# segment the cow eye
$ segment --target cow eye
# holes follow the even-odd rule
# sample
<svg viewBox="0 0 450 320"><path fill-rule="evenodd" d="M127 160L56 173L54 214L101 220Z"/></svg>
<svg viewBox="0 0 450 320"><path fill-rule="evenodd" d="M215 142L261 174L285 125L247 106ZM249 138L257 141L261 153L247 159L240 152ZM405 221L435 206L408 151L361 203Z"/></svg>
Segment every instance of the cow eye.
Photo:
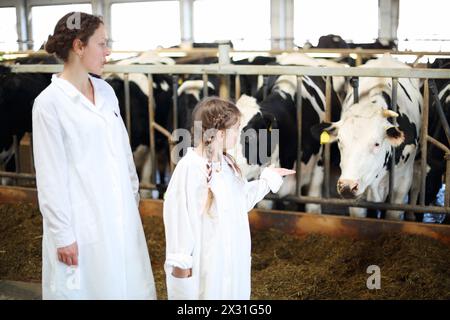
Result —
<svg viewBox="0 0 450 320"><path fill-rule="evenodd" d="M375 143L375 147L379 147L381 145L378 143L379 142Z"/></svg>

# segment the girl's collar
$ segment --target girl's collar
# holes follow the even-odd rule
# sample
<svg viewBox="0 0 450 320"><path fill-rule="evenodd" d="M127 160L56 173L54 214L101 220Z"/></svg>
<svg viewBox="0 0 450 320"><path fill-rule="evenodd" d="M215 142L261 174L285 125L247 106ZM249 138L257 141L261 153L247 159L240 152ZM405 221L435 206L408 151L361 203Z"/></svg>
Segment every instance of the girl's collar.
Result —
<svg viewBox="0 0 450 320"><path fill-rule="evenodd" d="M208 162L207 158L204 157L199 155L194 149L193 147L188 147L187 151L188 155L189 153L196 157L198 159L206 163ZM226 165L225 158L222 154L221 156L221 161L212 161L212 163L217 165L221 163L223 164L225 163Z"/></svg>

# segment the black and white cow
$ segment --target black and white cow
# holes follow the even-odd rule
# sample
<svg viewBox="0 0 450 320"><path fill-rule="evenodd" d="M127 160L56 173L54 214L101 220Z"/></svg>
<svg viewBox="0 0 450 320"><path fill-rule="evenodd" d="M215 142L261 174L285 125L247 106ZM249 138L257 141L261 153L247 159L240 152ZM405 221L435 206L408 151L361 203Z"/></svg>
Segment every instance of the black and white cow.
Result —
<svg viewBox="0 0 450 320"><path fill-rule="evenodd" d="M195 106L200 100L204 98L203 90L204 84L201 76L197 75L193 75L182 82L178 89L178 128L190 129L192 125L192 112ZM241 75L240 81L241 85L240 95L244 94L253 96L257 94L263 84L262 76L252 75ZM277 60L275 57L256 56L250 58L233 61L230 63L238 65L265 65L273 63ZM219 91L220 81L218 76L214 75L210 75L208 78L208 96L219 95ZM235 94L235 76L232 74L230 81L230 98L234 100Z"/></svg>
<svg viewBox="0 0 450 320"><path fill-rule="evenodd" d="M327 34L329 35L324 35L319 38L316 48L335 48L348 49L349 47L348 43L339 35L333 34Z"/></svg>
<svg viewBox="0 0 450 320"><path fill-rule="evenodd" d="M192 112L196 105L200 100L204 98L203 90L204 84L203 80L194 78L184 81L178 88L178 93L177 91L178 99L178 128L181 128L189 130L192 126ZM208 77L208 91L207 96L218 95L219 82L217 77ZM169 128L173 129L172 128L173 126L169 124Z"/></svg>
<svg viewBox="0 0 450 320"><path fill-rule="evenodd" d="M261 75L241 75L240 80L241 86L240 95L244 94L250 96L256 96L259 90L260 91L264 84L264 77ZM257 57L253 57L239 60L232 60L231 63L235 65L255 65L253 66L262 65L272 65L277 64L277 57L255 56ZM232 98L235 98L235 77L233 74L231 77L231 85L230 94Z"/></svg>
<svg viewBox="0 0 450 320"><path fill-rule="evenodd" d="M323 123L311 129L316 137L325 132L330 136L330 142L337 141L339 147L341 159L341 175L337 184L338 193L345 198L365 198L370 201L381 202L385 201L389 191L389 170L391 161L395 161L395 181L393 195L393 203L403 203L410 190L413 178L413 172L420 132L422 105L422 100L418 79L399 79L397 101L398 109L397 113L390 110L392 86L391 79L384 78L364 77L360 79L359 92L359 103L353 103L353 91L348 92L343 104L341 119L333 123ZM411 68L388 55L385 55L379 59L371 60L360 68ZM403 211L386 211L386 218L399 220L403 218ZM366 217L367 210L359 208L350 208L350 215L357 217ZM396 158L392 160L392 151L395 147L396 153ZM394 117L398 125L393 122Z"/></svg>
<svg viewBox="0 0 450 320"><path fill-rule="evenodd" d="M427 162L430 169L427 173L426 182L425 204L428 205L436 201L436 195L441 187L444 180L445 169L446 165L444 158L445 154L442 150L436 147L432 144L428 144ZM429 104L430 108L429 113L429 130L428 134L449 148L450 146L436 108L436 100L431 91ZM450 79L436 79L435 81L438 98L443 109L447 122L450 122ZM430 68L437 69L450 69L450 59L436 59L430 66Z"/></svg>
<svg viewBox="0 0 450 320"><path fill-rule="evenodd" d="M397 48L397 43L393 40L389 40L377 39L372 43L358 43L348 42L343 39L340 35L332 34L320 36L317 46L314 48L334 49L332 48L341 49L385 49L392 50ZM344 62L352 66L356 66L356 60L349 56L339 61ZM362 63L366 62L370 59L374 58L374 56L370 57L362 57Z"/></svg>
<svg viewBox="0 0 450 320"><path fill-rule="evenodd" d="M148 105L149 86L147 74L139 73L129 73L130 95L131 127L131 144L133 151L134 160L142 183L146 184L150 184L151 171L152 167L149 146L149 128ZM165 75L155 74L153 77L153 94L155 105L155 121L164 128L168 127L169 114L172 107L172 77ZM155 139L156 159L160 183L164 185L166 178L166 169L169 162L169 146L166 137L158 131L155 131ZM125 59L115 62L116 65L130 65L135 64L146 65L171 65L175 64L174 59L159 56L152 51L142 53L142 54L136 57ZM123 82L123 74L105 74L106 80L113 87L118 98L123 119L126 119L125 114L125 98Z"/></svg>
<svg viewBox="0 0 450 320"><path fill-rule="evenodd" d="M31 122L32 108L35 99L39 94L43 90L50 84L52 75L47 73L13 73L8 66L0 66L0 171L15 171L13 140L16 135L19 142L26 132L32 132ZM20 64L56 64L59 60L52 56L39 54L17 59L13 63ZM2 184L8 184L10 179L2 179Z"/></svg>
<svg viewBox="0 0 450 320"><path fill-rule="evenodd" d="M237 101L237 105L243 115L241 122L241 140L231 153L236 159L247 179L255 179L264 167L272 164L276 166L295 169L297 158L297 124L296 103L297 77L284 75L276 78L274 84L266 98L259 103L255 98L244 95ZM324 172L322 164L322 146L313 138L309 128L313 125L318 124L324 119L325 101L325 79L321 77L314 77L302 76L302 83L302 148L303 152L301 161L302 175L300 183L301 187L308 187L308 196L321 197ZM283 65L296 65L315 66L332 65L336 67L343 67L342 65L328 61L319 61L302 54L293 54L278 56L277 61ZM334 78L333 82L332 99L334 114L333 119L339 118L340 102L337 92L344 89L344 78ZM295 193L296 179L293 175L285 178L285 182L277 194L281 197ZM313 204L306 205L306 211L319 213L321 210L320 206ZM260 150L262 146L267 146L267 155L260 157ZM278 139L271 134L272 129L278 129ZM261 129L267 129L267 136L259 134ZM257 146L257 150L251 151L252 145ZM275 144L271 145L272 140Z"/></svg>

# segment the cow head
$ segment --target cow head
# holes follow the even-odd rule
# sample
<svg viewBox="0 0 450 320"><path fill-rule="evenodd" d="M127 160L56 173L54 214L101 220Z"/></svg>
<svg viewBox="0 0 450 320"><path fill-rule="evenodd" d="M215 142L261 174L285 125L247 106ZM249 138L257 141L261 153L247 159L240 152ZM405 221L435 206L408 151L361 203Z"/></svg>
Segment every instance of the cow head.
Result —
<svg viewBox="0 0 450 320"><path fill-rule="evenodd" d="M242 128L241 135L241 141L242 151L249 164L263 165L269 162L275 147L275 144L279 142L271 140L275 138L271 131L278 128L276 117L272 114L263 112L259 112L253 116L247 124Z"/></svg>
<svg viewBox="0 0 450 320"><path fill-rule="evenodd" d="M388 118L397 117L398 113L376 106L354 104L348 111L344 113L340 121L333 123L322 123L311 128L314 137L322 136L322 143L331 143L337 141L341 157L341 175L337 184L337 190L340 195L345 198L358 198L363 195L366 190L376 179L380 178L386 173L387 163L391 154L392 147L396 147L403 143L404 139L404 134L398 128L388 121Z"/></svg>
<svg viewBox="0 0 450 320"><path fill-rule="evenodd" d="M202 80L185 80L178 89L178 128L190 129L193 126L192 113L195 107L200 100L204 98L203 93L203 87L204 85ZM208 96L215 95L216 92L215 85L208 80Z"/></svg>
<svg viewBox="0 0 450 320"><path fill-rule="evenodd" d="M276 149L276 145L278 141L278 124L274 115L262 111L255 98L243 94L236 103L242 114L240 125L240 131L241 137L233 150L228 150L235 158L242 171L243 175L250 179L258 177L263 166L273 163L274 159L278 159L278 155Z"/></svg>

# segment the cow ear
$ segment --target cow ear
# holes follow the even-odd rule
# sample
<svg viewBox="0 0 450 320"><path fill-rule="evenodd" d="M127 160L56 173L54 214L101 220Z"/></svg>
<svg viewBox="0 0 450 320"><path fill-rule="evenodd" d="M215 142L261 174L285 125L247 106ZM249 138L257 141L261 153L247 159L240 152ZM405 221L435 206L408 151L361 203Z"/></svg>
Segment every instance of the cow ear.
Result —
<svg viewBox="0 0 450 320"><path fill-rule="evenodd" d="M330 123L322 122L311 127L311 133L314 138L319 141L323 144L328 143L332 143L336 141L337 140L338 128L338 123Z"/></svg>
<svg viewBox="0 0 450 320"><path fill-rule="evenodd" d="M405 138L403 131L399 130L398 127L395 127L394 126L387 128L386 131L387 138L389 142L392 146L397 147L401 145L404 142Z"/></svg>

